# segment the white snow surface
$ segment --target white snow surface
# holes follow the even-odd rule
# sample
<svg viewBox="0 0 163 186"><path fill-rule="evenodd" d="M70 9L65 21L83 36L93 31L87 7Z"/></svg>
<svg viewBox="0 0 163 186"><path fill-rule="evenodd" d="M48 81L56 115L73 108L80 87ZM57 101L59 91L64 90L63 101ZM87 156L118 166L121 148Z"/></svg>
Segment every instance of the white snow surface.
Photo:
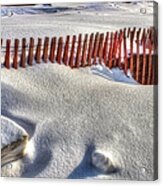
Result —
<svg viewBox="0 0 163 186"><path fill-rule="evenodd" d="M16 70L13 69L9 71L4 68L1 71L2 91L2 114L10 118L23 127L28 133L30 137L30 142L34 148L34 155L14 163L6 171L6 167L2 168L2 176L4 171L4 175L27 177L76 178L134 179L145 180L152 180L154 175L154 159L153 155L154 147L153 134L154 136L153 115L153 86L132 85L112 82L105 79L80 70L73 70L62 65L48 63L27 68L26 70L22 69ZM110 174L103 174L91 166L91 154L94 149L100 149L112 154L116 163L120 168L117 172ZM28 153L31 153L29 148Z"/></svg>
<svg viewBox="0 0 163 186"><path fill-rule="evenodd" d="M1 7L1 15L3 16L1 22L2 24L1 33L4 39L11 39L20 38L27 37L25 38L33 37L35 38L49 36L49 37L56 36L63 36L76 34L81 33L104 32L113 31L127 27L133 27L133 25L137 27L148 27L153 25L153 2L148 2L146 6L147 12L146 14L141 14L140 9L145 6L142 2L124 3L99 2L92 3L65 3L55 4L51 7L44 6L24 7L17 7L19 8L11 7Z"/></svg>
<svg viewBox="0 0 163 186"><path fill-rule="evenodd" d="M16 70L12 69L8 70L2 67L1 72L1 109L2 115L12 120L22 127L29 135L28 154L23 159L9 164L2 168L2 176L38 177L57 178L120 179L127 179L150 180L154 180L154 153L155 149L154 142L154 106L153 102L154 92L154 86L146 86L116 82L118 74L120 81L124 78L123 74L114 68L110 74L110 70L102 67L102 73L98 66L88 70L82 69L71 69L63 65L53 64L50 63L46 64L37 64L29 68ZM2 38L17 38L28 37L63 36L84 33L114 31L117 29L130 26L145 27L152 26L153 22L151 2L149 5L149 11L144 15L140 14L141 3L127 4L123 3L111 4L106 2L104 3L85 3L69 5L65 4L69 9L52 13L47 13L41 9L41 13L32 14L28 12L18 15L17 10L7 16L2 17L1 34ZM117 171L111 174L104 174L91 165L91 154L96 149L112 155L112 160L118 167ZM99 73L106 77L105 78L92 74L92 72ZM1 10L7 11L2 6ZM108 77L113 80L108 82ZM54 9L56 5L54 4L52 8ZM130 82L131 78L129 74Z"/></svg>

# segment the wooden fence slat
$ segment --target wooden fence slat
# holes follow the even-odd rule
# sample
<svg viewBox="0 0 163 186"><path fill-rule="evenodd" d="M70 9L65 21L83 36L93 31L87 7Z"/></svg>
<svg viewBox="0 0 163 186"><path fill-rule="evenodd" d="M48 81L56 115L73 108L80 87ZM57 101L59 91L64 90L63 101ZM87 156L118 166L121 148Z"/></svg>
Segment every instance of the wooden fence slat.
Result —
<svg viewBox="0 0 163 186"><path fill-rule="evenodd" d="M110 68L114 67L113 66L113 61L112 57L113 51L113 43L114 35L115 34L111 33L110 44L108 57L108 61L107 66Z"/></svg>
<svg viewBox="0 0 163 186"><path fill-rule="evenodd" d="M128 59L127 54L128 56L127 51L127 45L126 41L127 43L126 39L127 35L126 37L126 27L123 32L123 40L124 54L124 72L127 76L128 66Z"/></svg>
<svg viewBox="0 0 163 186"><path fill-rule="evenodd" d="M103 56L104 42L104 34L100 34L100 38L98 52L99 62L101 65Z"/></svg>
<svg viewBox="0 0 163 186"><path fill-rule="evenodd" d="M99 33L98 31L95 35L95 37L93 45L92 58L94 57L96 45L98 44L96 43L100 41L98 41Z"/></svg>
<svg viewBox="0 0 163 186"><path fill-rule="evenodd" d="M148 61L148 74L147 83L148 85L152 84L152 77L153 66L152 62L153 64L152 57L152 52L154 43L153 40L154 42L153 37L153 29L151 28L149 29L148 40L148 46L147 46L149 50Z"/></svg>
<svg viewBox="0 0 163 186"><path fill-rule="evenodd" d="M107 32L106 35L104 44L103 57L105 66L107 62L108 48L108 44L109 36L109 32Z"/></svg>
<svg viewBox="0 0 163 186"><path fill-rule="evenodd" d="M127 31L127 36L129 39L131 31L131 30L130 26Z"/></svg>
<svg viewBox="0 0 163 186"><path fill-rule="evenodd" d="M82 34L79 34L78 38L78 42L77 53L75 63L75 67L78 68L79 66L80 61L81 63L81 49L82 45L81 47L82 43Z"/></svg>
<svg viewBox="0 0 163 186"><path fill-rule="evenodd" d="M34 38L30 38L29 50L28 59L28 63L31 67L32 66L34 57Z"/></svg>
<svg viewBox="0 0 163 186"><path fill-rule="evenodd" d="M140 64L140 41L139 41L141 30L139 30L138 32L137 30L136 37L136 77L135 78L137 82L139 82L139 78Z"/></svg>
<svg viewBox="0 0 163 186"><path fill-rule="evenodd" d="M118 32L116 31L114 36L113 47L113 57L112 55L113 59L113 66L116 67L116 64L117 60L116 62L117 55L116 57L117 53L118 39Z"/></svg>
<svg viewBox="0 0 163 186"><path fill-rule="evenodd" d="M19 40L17 39L15 39L14 44L14 51L13 64L13 68L18 69L18 54L19 44Z"/></svg>
<svg viewBox="0 0 163 186"><path fill-rule="evenodd" d="M146 82L146 67L147 63L146 58L146 38L144 35L143 44L142 42L143 46L143 63L142 76L142 84L144 85Z"/></svg>
<svg viewBox="0 0 163 186"><path fill-rule="evenodd" d="M58 44L57 54L56 59L57 63L61 64L62 55L63 43L63 37L59 37Z"/></svg>
<svg viewBox="0 0 163 186"><path fill-rule="evenodd" d="M146 34L146 29L144 27L143 32L141 38L141 46L143 43L143 41Z"/></svg>
<svg viewBox="0 0 163 186"><path fill-rule="evenodd" d="M49 43L49 37L45 37L44 42L43 54L42 58L45 63L49 62L48 61L48 57Z"/></svg>
<svg viewBox="0 0 163 186"><path fill-rule="evenodd" d="M134 27L132 33L133 31L133 37L132 35L133 39L135 38L136 28L137 27Z"/></svg>
<svg viewBox="0 0 163 186"><path fill-rule="evenodd" d="M152 59L152 41L149 49L148 62L148 75L147 84L150 85L151 84L152 72L153 68Z"/></svg>
<svg viewBox="0 0 163 186"><path fill-rule="evenodd" d="M94 36L93 32L90 36L89 43L88 53L87 57L88 65L91 66L91 58L92 60L91 56L92 58L93 48L93 42Z"/></svg>
<svg viewBox="0 0 163 186"><path fill-rule="evenodd" d="M69 61L69 65L72 69L74 65L74 55L75 49L76 37L77 36L73 35L72 42L71 51Z"/></svg>
<svg viewBox="0 0 163 186"><path fill-rule="evenodd" d="M123 32L124 31L120 30L119 41L118 47L119 51L118 62L118 67L121 68L122 54L122 44L123 36Z"/></svg>
<svg viewBox="0 0 163 186"><path fill-rule="evenodd" d="M94 46L93 57L93 64L96 64L96 60L98 53L99 39L99 33L97 32L95 36Z"/></svg>
<svg viewBox="0 0 163 186"><path fill-rule="evenodd" d="M56 37L53 37L51 40L50 50L49 59L53 64L54 62L55 57L56 43Z"/></svg>
<svg viewBox="0 0 163 186"><path fill-rule="evenodd" d="M23 69L24 68L26 67L26 38L23 38L22 41L22 49L21 58L20 65Z"/></svg>
<svg viewBox="0 0 163 186"><path fill-rule="evenodd" d="M64 49L63 59L63 63L67 66L68 64L68 60L69 46L70 37L69 35L66 37L66 41Z"/></svg>
<svg viewBox="0 0 163 186"><path fill-rule="evenodd" d="M11 41L12 40L8 39L6 41L6 50L5 59L4 66L8 69L10 69L10 53Z"/></svg>
<svg viewBox="0 0 163 186"><path fill-rule="evenodd" d="M83 46L82 56L81 65L82 67L86 66L86 60L87 48L88 34L85 34L85 36Z"/></svg>
<svg viewBox="0 0 163 186"><path fill-rule="evenodd" d="M35 57L36 63L40 63L41 61L41 53L42 39L40 38L38 38L38 41L36 51Z"/></svg>
<svg viewBox="0 0 163 186"><path fill-rule="evenodd" d="M130 41L130 72L132 76L133 74L134 61L133 56L133 46L134 42L133 44L134 41L133 32L131 32Z"/></svg>

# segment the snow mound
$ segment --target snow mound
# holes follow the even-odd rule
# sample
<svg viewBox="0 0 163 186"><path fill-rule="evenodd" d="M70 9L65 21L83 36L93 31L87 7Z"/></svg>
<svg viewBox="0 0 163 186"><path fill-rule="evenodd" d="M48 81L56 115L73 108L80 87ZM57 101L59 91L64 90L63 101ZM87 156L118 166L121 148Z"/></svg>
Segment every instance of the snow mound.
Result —
<svg viewBox="0 0 163 186"><path fill-rule="evenodd" d="M91 67L91 71L92 73L103 77L109 80L117 82L122 82L130 84L136 84L134 85L138 84L138 82L132 78L132 77L129 70L128 71L127 75L125 75L124 71L118 68L114 68L110 69L104 65L103 65L97 64L99 65L95 65Z"/></svg>

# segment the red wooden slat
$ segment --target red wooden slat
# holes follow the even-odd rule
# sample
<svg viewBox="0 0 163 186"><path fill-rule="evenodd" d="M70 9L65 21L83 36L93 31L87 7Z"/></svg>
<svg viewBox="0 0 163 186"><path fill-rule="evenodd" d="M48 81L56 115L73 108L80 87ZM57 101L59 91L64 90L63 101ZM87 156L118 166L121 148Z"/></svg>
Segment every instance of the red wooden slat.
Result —
<svg viewBox="0 0 163 186"><path fill-rule="evenodd" d="M103 56L104 40L104 34L100 34L100 39L98 51L99 62L101 65Z"/></svg>
<svg viewBox="0 0 163 186"><path fill-rule="evenodd" d="M110 43L109 52L108 58L108 62L107 66L110 68L114 67L113 66L113 61L112 57L113 51L113 43L114 35L115 34L111 33Z"/></svg>
<svg viewBox="0 0 163 186"><path fill-rule="evenodd" d="M116 31L114 35L113 49L113 57L112 55L113 59L113 65L115 68L116 64L117 53L118 39L118 32Z"/></svg>
<svg viewBox="0 0 163 186"><path fill-rule="evenodd" d="M143 41L146 34L146 29L144 27L141 39L141 46L143 43Z"/></svg>
<svg viewBox="0 0 163 186"><path fill-rule="evenodd" d="M119 41L118 49L119 49L118 63L119 69L121 67L122 55L122 44L123 36L123 32L124 31L120 30Z"/></svg>
<svg viewBox="0 0 163 186"><path fill-rule="evenodd" d="M146 58L146 38L144 35L143 44L142 42L143 46L143 63L142 76L142 84L145 84L146 82L146 67L147 63Z"/></svg>
<svg viewBox="0 0 163 186"><path fill-rule="evenodd" d="M49 56L49 60L53 63L54 63L55 56L56 44L56 37L53 37L51 40L50 52Z"/></svg>
<svg viewBox="0 0 163 186"><path fill-rule="evenodd" d="M95 37L93 45L92 58L94 57L96 45L98 44L96 43L100 41L98 41L99 33L98 31L95 35Z"/></svg>
<svg viewBox="0 0 163 186"><path fill-rule="evenodd" d="M91 59L93 51L93 42L94 36L93 32L90 36L89 43L88 53L87 58L88 64L90 67L91 63Z"/></svg>
<svg viewBox="0 0 163 186"><path fill-rule="evenodd" d="M60 65L61 63L62 54L63 46L63 37L60 37L58 41L58 46L57 53L56 60Z"/></svg>
<svg viewBox="0 0 163 186"><path fill-rule="evenodd" d="M74 64L73 65L74 61L74 56L75 48L76 36L74 35L72 39L71 53L70 55L69 64L70 67L73 68Z"/></svg>
<svg viewBox="0 0 163 186"><path fill-rule="evenodd" d="M40 38L38 38L38 41L36 51L35 57L36 63L40 63L41 61L41 53L42 39Z"/></svg>
<svg viewBox="0 0 163 186"><path fill-rule="evenodd" d="M124 54L124 73L127 74L128 68L128 64L127 51L127 45L126 41L127 43L126 38L126 29L124 29L123 34L123 40Z"/></svg>
<svg viewBox="0 0 163 186"><path fill-rule="evenodd" d="M86 56L87 48L88 34L85 34L85 37L83 46L82 57L81 65L83 68L86 64Z"/></svg>
<svg viewBox="0 0 163 186"><path fill-rule="evenodd" d="M130 41L130 72L132 76L133 72L133 67L134 63L133 58L133 43L134 41L133 32L131 32Z"/></svg>
<svg viewBox="0 0 163 186"><path fill-rule="evenodd" d="M81 59L81 55L82 41L82 34L79 34L78 38L78 42L77 53L75 62L75 66L77 69L80 65Z"/></svg>
<svg viewBox="0 0 163 186"><path fill-rule="evenodd" d="M96 64L96 60L98 53L99 39L99 33L96 33L94 44L94 48L93 57L93 64Z"/></svg>
<svg viewBox="0 0 163 186"><path fill-rule="evenodd" d="M107 62L108 48L109 32L108 31L106 34L104 45L103 55L104 63L105 65Z"/></svg>
<svg viewBox="0 0 163 186"><path fill-rule="evenodd" d="M149 85L153 83L151 82L152 80L151 81L152 75L153 66L152 61L152 49L153 45L152 47L152 42L149 43L151 44L149 50L148 64L148 75L147 84Z"/></svg>
<svg viewBox="0 0 163 186"><path fill-rule="evenodd" d="M11 40L9 39L7 39L6 44L6 50L5 59L4 66L8 69L10 69L10 54Z"/></svg>
<svg viewBox="0 0 163 186"><path fill-rule="evenodd" d="M29 52L28 57L28 63L31 67L32 66L34 57L34 38L30 38Z"/></svg>
<svg viewBox="0 0 163 186"><path fill-rule="evenodd" d="M127 31L127 36L129 39L130 36L131 28L129 27Z"/></svg>
<svg viewBox="0 0 163 186"><path fill-rule="evenodd" d="M21 57L20 66L24 68L26 67L26 38L23 38L22 41L22 50Z"/></svg>
<svg viewBox="0 0 163 186"><path fill-rule="evenodd" d="M49 62L48 61L48 57L49 43L49 37L45 37L44 43L43 54L42 58L45 63Z"/></svg>
<svg viewBox="0 0 163 186"><path fill-rule="evenodd" d="M64 48L63 59L63 63L66 65L68 65L68 59L69 45L70 37L69 34L66 38L66 43Z"/></svg>
<svg viewBox="0 0 163 186"><path fill-rule="evenodd" d="M13 68L18 69L18 54L19 44L19 40L17 39L15 39L14 44L14 51L13 64Z"/></svg>
<svg viewBox="0 0 163 186"><path fill-rule="evenodd" d="M139 78L140 64L140 49L139 51L140 47L140 41L139 41L141 30L139 30L138 32L137 30L136 37L136 81L139 82Z"/></svg>

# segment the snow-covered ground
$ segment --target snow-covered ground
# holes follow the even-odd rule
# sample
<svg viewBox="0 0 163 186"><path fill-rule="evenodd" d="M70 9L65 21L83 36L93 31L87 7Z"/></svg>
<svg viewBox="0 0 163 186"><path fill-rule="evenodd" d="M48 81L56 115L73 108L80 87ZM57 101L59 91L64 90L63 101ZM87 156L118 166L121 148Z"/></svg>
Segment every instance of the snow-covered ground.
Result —
<svg viewBox="0 0 163 186"><path fill-rule="evenodd" d="M153 101L154 91L153 86L146 86L138 85L131 79L130 74L127 79L122 72L115 69L111 71L103 66L98 66L85 69L71 69L63 65L54 64L48 63L17 70L12 69L8 70L4 68L1 69L1 111L3 116L10 119L23 128L29 136L29 142L27 146L27 154L24 158L6 165L2 167L2 176L39 177L61 178L114 179L126 179L153 180L155 176L154 141L154 105ZM45 7L41 8L39 6L28 9L14 10L6 9L2 6L2 21L1 32L2 38L10 38L35 37L55 36L71 34L112 31L121 28L131 26L143 27L152 26L153 22L152 17L152 8L149 7L146 15L140 14L140 9L143 5L139 2L134 4L118 3L90 3L53 5L53 7ZM47 8L55 11L47 14ZM114 82L122 80L126 83ZM64 5L68 9L63 10Z"/></svg>

